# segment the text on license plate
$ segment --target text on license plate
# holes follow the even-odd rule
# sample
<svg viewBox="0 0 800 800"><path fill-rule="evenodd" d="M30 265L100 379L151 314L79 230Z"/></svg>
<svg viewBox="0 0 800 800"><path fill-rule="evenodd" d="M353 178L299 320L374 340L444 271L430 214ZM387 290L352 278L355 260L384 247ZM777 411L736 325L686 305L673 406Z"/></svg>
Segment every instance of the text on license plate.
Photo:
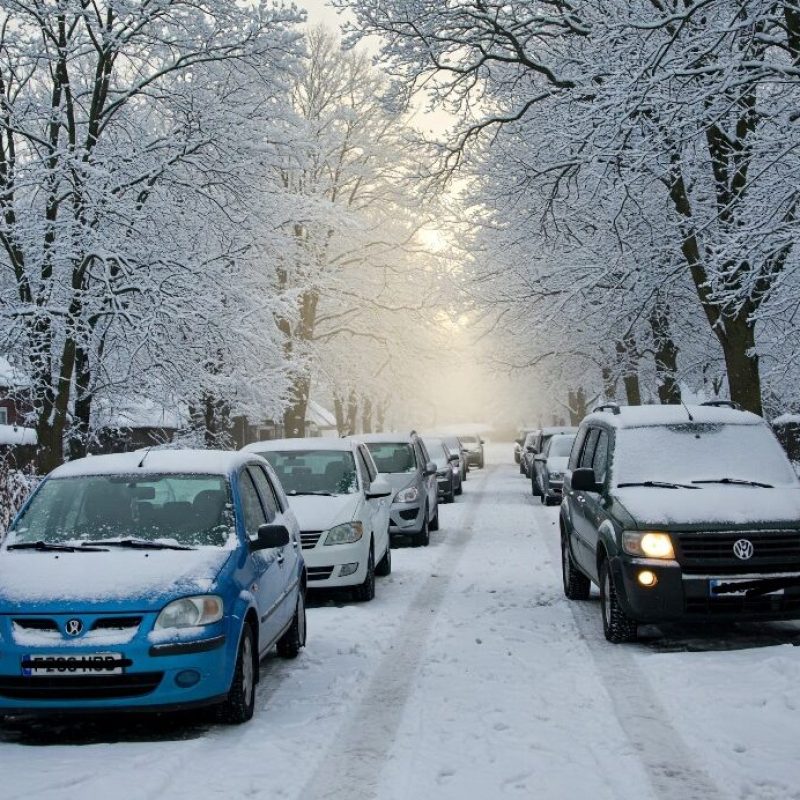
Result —
<svg viewBox="0 0 800 800"><path fill-rule="evenodd" d="M22 674L28 676L39 676L70 675L123 674L123 656L119 653L92 653L94 654L56 655L43 654L27 655L23 656L22 663Z"/></svg>
<svg viewBox="0 0 800 800"><path fill-rule="evenodd" d="M713 597L731 597L744 596L748 588L752 588L753 581L752 579L741 581L726 579L711 579L709 582L709 594ZM739 583L746 584L741 590L729 591L722 593L715 591L716 588L722 585L730 586L730 585ZM760 593L762 596L771 595L780 595L784 594L784 588L778 588L772 591L767 591Z"/></svg>

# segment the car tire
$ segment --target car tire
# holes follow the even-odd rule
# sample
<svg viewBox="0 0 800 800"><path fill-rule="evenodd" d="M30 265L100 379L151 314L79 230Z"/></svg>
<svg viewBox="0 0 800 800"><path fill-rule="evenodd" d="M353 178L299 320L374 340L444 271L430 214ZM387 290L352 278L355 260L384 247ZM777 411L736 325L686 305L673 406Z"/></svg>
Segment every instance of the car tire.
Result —
<svg viewBox="0 0 800 800"><path fill-rule="evenodd" d="M301 649L305 646L306 640L306 617L305 598L302 589L298 594L295 614L291 626L278 641L276 646L278 655L285 659L293 659L297 657Z"/></svg>
<svg viewBox="0 0 800 800"><path fill-rule="evenodd" d="M569 549L566 535L562 535L561 540L562 562L562 577L564 594L568 599L577 601L588 600L590 595L591 583L589 579L576 567L572 559Z"/></svg>
<svg viewBox="0 0 800 800"><path fill-rule="evenodd" d="M480 459L478 465L480 469L484 469L484 458L482 455Z"/></svg>
<svg viewBox="0 0 800 800"><path fill-rule="evenodd" d="M531 492L533 497L541 496L536 479L535 474L531 479Z"/></svg>
<svg viewBox="0 0 800 800"><path fill-rule="evenodd" d="M415 542L416 546L422 546L427 547L430 542L430 529L427 516L427 508L423 518L423 526L420 532L415 535Z"/></svg>
<svg viewBox="0 0 800 800"><path fill-rule="evenodd" d="M391 547L387 545L385 554L376 567L375 571L376 575L383 577L390 575L392 570L392 564Z"/></svg>
<svg viewBox="0 0 800 800"><path fill-rule="evenodd" d="M367 573L364 581L353 590L353 595L356 600L360 602L368 602L374 599L375 595L375 574L374 551L373 544L370 542L370 546L367 565Z"/></svg>
<svg viewBox="0 0 800 800"><path fill-rule="evenodd" d="M430 531L438 531L440 526L439 519L438 502L436 512L434 516L431 520L429 526Z"/></svg>
<svg viewBox="0 0 800 800"><path fill-rule="evenodd" d="M524 475L525 473L525 469L524 464L522 460L520 460L519 465L519 473Z"/></svg>
<svg viewBox="0 0 800 800"><path fill-rule="evenodd" d="M457 497L463 494L463 486L460 480L457 489L455 489L454 493Z"/></svg>
<svg viewBox="0 0 800 800"><path fill-rule="evenodd" d="M231 686L228 695L219 708L218 713L220 721L229 724L241 724L250 720L253 716L255 704L255 685L257 676L254 635L251 626L246 623L242 631L236 665Z"/></svg>
<svg viewBox="0 0 800 800"><path fill-rule="evenodd" d="M455 493L456 495L455 489L451 489L445 496L445 503L454 503L455 501Z"/></svg>
<svg viewBox="0 0 800 800"><path fill-rule="evenodd" d="M613 643L623 643L635 641L637 637L638 627L637 622L631 618L624 612L619 603L609 563L606 559L600 566L600 598L604 633L607 640Z"/></svg>

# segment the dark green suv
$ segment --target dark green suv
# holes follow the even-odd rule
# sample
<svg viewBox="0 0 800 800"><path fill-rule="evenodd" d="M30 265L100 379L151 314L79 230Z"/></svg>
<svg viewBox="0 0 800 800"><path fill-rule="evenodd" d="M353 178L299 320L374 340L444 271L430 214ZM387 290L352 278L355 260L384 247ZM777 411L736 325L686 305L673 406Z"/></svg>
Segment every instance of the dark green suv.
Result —
<svg viewBox="0 0 800 800"><path fill-rule="evenodd" d="M603 406L581 422L564 479L564 496L560 516L564 594L572 600L587 600L592 582L599 586L605 636L611 642L632 641L640 623L800 619L800 482L783 450L764 419L722 403L696 406Z"/></svg>

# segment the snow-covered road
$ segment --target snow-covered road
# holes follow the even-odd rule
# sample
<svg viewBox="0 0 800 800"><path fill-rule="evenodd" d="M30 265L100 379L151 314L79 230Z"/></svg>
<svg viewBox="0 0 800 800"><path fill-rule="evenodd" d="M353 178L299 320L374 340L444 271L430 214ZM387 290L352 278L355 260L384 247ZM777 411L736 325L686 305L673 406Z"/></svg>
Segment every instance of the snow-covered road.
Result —
<svg viewBox="0 0 800 800"><path fill-rule="evenodd" d="M345 798L489 800L499 797L625 799L800 798L800 766L797 715L800 708L800 651L789 643L799 637L796 625L751 626L746 630L654 636L635 646L611 646L603 639L596 600L570 605L561 593L556 509L546 509L530 496L529 485L509 462L511 445L489 448L490 465L485 472L472 472L458 503L442 507L442 528L429 547L394 550L394 573L379 582L376 601L366 605L328 600L309 610L309 647L295 663L269 658L263 665L255 720L239 729L214 726L201 717L160 720L124 717L57 724L13 724L0 730L0 776L3 800L112 798L118 800L241 798Z"/></svg>

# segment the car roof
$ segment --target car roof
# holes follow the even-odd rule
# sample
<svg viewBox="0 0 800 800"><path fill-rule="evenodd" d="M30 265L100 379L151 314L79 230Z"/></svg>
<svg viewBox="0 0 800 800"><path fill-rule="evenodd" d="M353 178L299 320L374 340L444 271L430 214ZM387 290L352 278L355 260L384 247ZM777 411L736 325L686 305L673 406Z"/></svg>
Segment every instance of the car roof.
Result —
<svg viewBox="0 0 800 800"><path fill-rule="evenodd" d="M259 441L247 445L241 450L254 453L281 451L319 450L342 451L350 451L360 443L361 439L348 437L344 438L338 437L307 437L305 438L291 438Z"/></svg>
<svg viewBox="0 0 800 800"><path fill-rule="evenodd" d="M97 475L197 474L229 475L245 464L254 462L255 454L232 451L188 449L152 449L118 454L90 456L65 463L54 470L48 477L56 478Z"/></svg>
<svg viewBox="0 0 800 800"><path fill-rule="evenodd" d="M598 410L585 417L582 424L600 423L619 429L695 423L743 425L758 425L765 424L764 419L752 413L729 407L694 405L645 405L641 406L621 406L616 409Z"/></svg>
<svg viewBox="0 0 800 800"><path fill-rule="evenodd" d="M545 436L552 436L558 434L572 434L577 432L578 428L571 426L548 426L550 427L545 427L540 430L541 434Z"/></svg>
<svg viewBox="0 0 800 800"><path fill-rule="evenodd" d="M390 443L405 442L411 444L416 435L414 432L388 432L384 433L379 433L361 434L353 438L365 443Z"/></svg>

